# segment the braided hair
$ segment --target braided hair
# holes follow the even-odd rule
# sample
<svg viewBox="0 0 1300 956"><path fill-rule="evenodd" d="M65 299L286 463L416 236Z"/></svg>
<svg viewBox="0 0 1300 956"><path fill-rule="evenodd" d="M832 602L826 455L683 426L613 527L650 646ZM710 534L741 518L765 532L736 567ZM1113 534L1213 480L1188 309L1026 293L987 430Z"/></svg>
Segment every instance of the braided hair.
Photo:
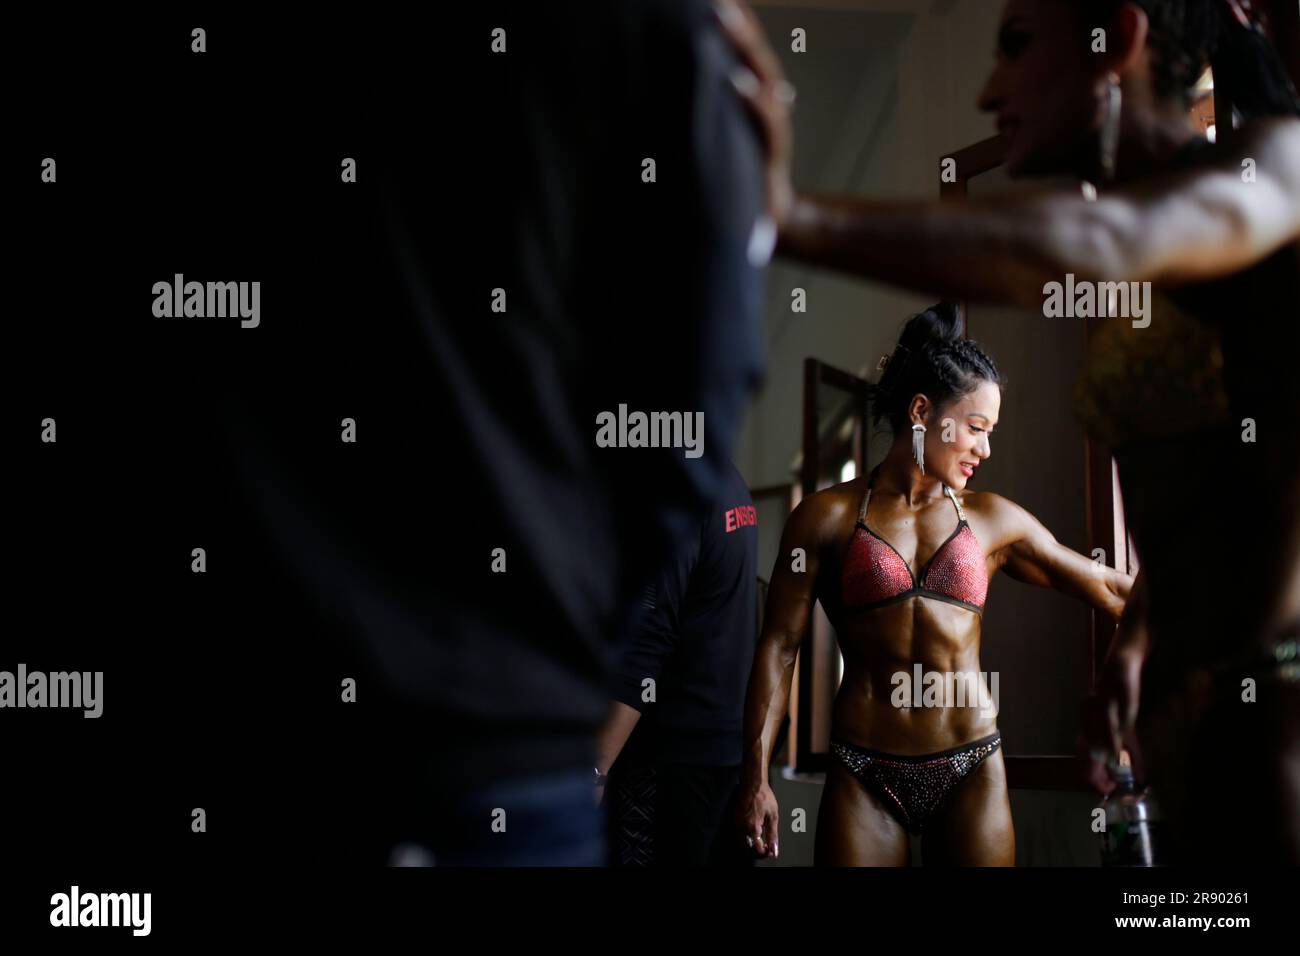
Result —
<svg viewBox="0 0 1300 956"><path fill-rule="evenodd" d="M1277 53L1255 15L1250 0L1071 0L1088 30L1108 23L1125 2L1134 2L1146 12L1149 21L1148 48L1152 54L1153 84L1159 97L1180 96L1185 104L1190 103L1192 91L1208 64L1213 70L1216 82L1243 118L1286 115L1300 117L1300 99Z"/></svg>
<svg viewBox="0 0 1300 956"><path fill-rule="evenodd" d="M960 318L955 304L944 301L914 316L906 323L894 352L887 359L880 380L868 388L874 423L887 422L896 436L911 429L909 410L913 398L918 394L925 394L937 409L976 390L982 382L990 381L1002 388L1005 384L993 361L975 341L963 337Z"/></svg>

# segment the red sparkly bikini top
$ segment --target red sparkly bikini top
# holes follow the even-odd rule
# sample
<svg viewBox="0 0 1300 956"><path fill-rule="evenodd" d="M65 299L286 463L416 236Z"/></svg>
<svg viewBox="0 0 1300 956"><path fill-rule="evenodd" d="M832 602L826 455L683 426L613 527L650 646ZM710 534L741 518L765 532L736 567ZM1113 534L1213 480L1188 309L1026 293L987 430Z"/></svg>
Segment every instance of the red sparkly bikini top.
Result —
<svg viewBox="0 0 1300 956"><path fill-rule="evenodd" d="M984 552L966 519L963 508L950 488L945 486L944 491L955 506L959 520L956 530L940 547L922 571L919 581L913 576L908 562L886 541L868 528L865 521L872 488L869 486L859 512L858 521L843 564L841 591L843 605L847 608L871 609L915 597L924 597L948 602L982 613L988 586L987 570Z"/></svg>

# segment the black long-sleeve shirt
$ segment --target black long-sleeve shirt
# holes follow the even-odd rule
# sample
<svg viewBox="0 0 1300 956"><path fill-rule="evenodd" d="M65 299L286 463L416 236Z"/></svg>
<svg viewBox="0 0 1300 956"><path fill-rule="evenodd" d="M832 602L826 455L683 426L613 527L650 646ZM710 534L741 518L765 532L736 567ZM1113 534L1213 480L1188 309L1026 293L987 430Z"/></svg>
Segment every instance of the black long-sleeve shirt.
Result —
<svg viewBox="0 0 1300 956"><path fill-rule="evenodd" d="M687 765L736 766L742 759L743 708L757 640L757 519L752 499L741 475L732 467L715 501L702 511L696 533L685 540L668 566L646 590L642 615L634 638L620 660L614 698L643 713L619 759L661 761Z"/></svg>

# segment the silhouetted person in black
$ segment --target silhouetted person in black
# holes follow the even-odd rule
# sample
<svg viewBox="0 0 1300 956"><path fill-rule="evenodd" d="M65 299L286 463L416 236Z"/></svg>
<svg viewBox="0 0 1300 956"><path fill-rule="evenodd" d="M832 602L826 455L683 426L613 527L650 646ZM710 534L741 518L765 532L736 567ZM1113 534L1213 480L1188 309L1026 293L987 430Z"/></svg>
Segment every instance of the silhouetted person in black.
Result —
<svg viewBox="0 0 1300 956"><path fill-rule="evenodd" d="M698 866L752 863L754 855L738 843L730 818L743 756L743 712L757 636L757 514L743 477L732 467L714 501L700 512L696 533L682 541L673 560L646 591L642 617L617 669L614 705L599 739L599 766L610 769L606 797L613 864L620 865Z"/></svg>
<svg viewBox="0 0 1300 956"><path fill-rule="evenodd" d="M403 844L405 860L479 864L599 863L605 847L593 793L594 736L606 712L612 654L626 635L640 592L724 480L740 419L761 373L760 249L750 258L763 200L758 138L726 78L735 62L704 1L547 2L482 4L437 14L436 26L405 21L213 22L203 57L162 26L119 46L58 33L91 66L113 49L102 89L149 130L157 116L239 117L150 164L119 150L95 100L67 127L53 101L20 118L33 143L60 136L60 185L19 208L34 243L21 264L35 288L59 290L59 319L16 332L32 381L21 415L59 417L58 455L34 455L16 544L35 562L18 584L50 626L14 651L32 667L104 670L105 718L115 741L142 741L129 787L100 793L96 810L115 825L68 836L69 846L209 856L214 862L383 863ZM179 272L196 281L261 281L261 324L243 329L237 319L154 318L150 286ZM680 447L597 447L597 416L620 407L705 416L701 456ZM80 792L44 737L28 737L23 757L54 794ZM42 840L65 829L79 797L18 806ZM91 774L125 773L106 740L89 749ZM193 807L207 810L209 840L190 832ZM206 549L206 571L192 571L193 548Z"/></svg>

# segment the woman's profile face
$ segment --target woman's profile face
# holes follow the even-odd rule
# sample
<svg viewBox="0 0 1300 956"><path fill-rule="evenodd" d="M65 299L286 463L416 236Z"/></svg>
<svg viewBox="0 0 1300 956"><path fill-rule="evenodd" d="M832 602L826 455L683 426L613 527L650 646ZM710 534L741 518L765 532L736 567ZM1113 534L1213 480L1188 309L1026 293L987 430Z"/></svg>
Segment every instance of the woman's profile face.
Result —
<svg viewBox="0 0 1300 956"><path fill-rule="evenodd" d="M1075 0L1007 0L997 36L996 63L977 101L981 110L995 115L999 131L1008 140L1007 173L1013 177L1060 174L1078 168L1080 155L1095 138L1100 106L1096 84L1102 68L1091 48L1091 34Z"/></svg>
<svg viewBox="0 0 1300 956"><path fill-rule="evenodd" d="M963 490L980 465L991 456L991 435L998 422L1001 402L1001 389L993 382L983 381L975 390L957 399L929 417L925 442L926 473L934 475L955 490Z"/></svg>

